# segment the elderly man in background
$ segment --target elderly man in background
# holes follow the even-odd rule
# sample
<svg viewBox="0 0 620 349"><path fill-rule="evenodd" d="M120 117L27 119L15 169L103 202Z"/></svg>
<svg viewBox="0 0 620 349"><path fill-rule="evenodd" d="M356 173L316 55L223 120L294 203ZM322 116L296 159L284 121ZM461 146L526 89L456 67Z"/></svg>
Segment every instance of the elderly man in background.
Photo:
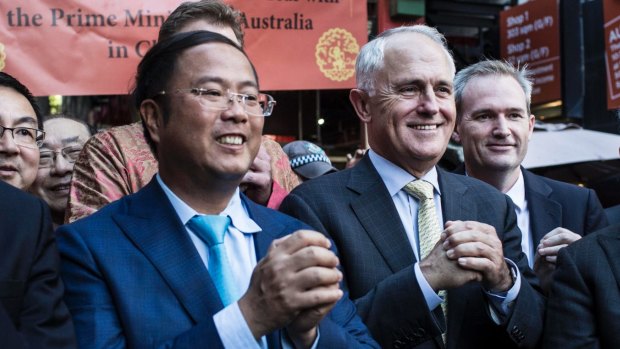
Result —
<svg viewBox="0 0 620 349"><path fill-rule="evenodd" d="M455 96L457 111L457 123L454 138L463 145L465 165L461 172L490 184L510 197L514 203L519 227L522 233L521 246L528 259L529 265L536 271L544 289L548 291L559 250L587 234L607 226L607 219L596 194L593 190L535 175L520 166L527 152L529 140L532 134L535 118L530 112L532 83L529 79L526 68L517 69L506 62L490 60L479 62L460 71L455 78Z"/></svg>
<svg viewBox="0 0 620 349"><path fill-rule="evenodd" d="M381 345L387 348L530 348L537 346L542 328L544 302L535 277L520 249L520 237L513 206L508 198L489 185L474 179L445 172L436 166L445 151L454 127L456 113L453 94L454 61L446 47L445 38L433 28L419 25L388 30L361 48L356 65L357 88L351 91L350 99L359 117L367 126L370 149L361 161L352 168L305 182L289 194L280 209L298 218L332 238L339 252L346 282L362 318Z"/></svg>
<svg viewBox="0 0 620 349"><path fill-rule="evenodd" d="M91 135L89 127L84 123L62 115L48 117L44 122L44 126L47 131L40 150L40 157L37 175L30 191L44 200L50 207L53 223L55 228L63 224L66 210L74 164L85 143Z"/></svg>

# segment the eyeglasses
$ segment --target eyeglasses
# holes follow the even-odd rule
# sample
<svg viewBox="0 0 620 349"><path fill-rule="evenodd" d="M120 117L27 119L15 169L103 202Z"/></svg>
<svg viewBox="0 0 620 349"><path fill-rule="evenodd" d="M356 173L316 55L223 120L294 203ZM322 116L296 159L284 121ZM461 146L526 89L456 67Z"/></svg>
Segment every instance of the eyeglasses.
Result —
<svg viewBox="0 0 620 349"><path fill-rule="evenodd" d="M16 145L34 149L41 147L44 139L45 133L44 131L38 129L25 127L17 127L13 128L5 127L0 125L0 138L4 136L5 131L9 130Z"/></svg>
<svg viewBox="0 0 620 349"><path fill-rule="evenodd" d="M44 150L40 151L39 168L46 168L54 166L55 161L57 161L57 157L60 153L66 161L72 164L77 160L81 151L82 146L75 145L73 146L69 146L56 151L50 150Z"/></svg>
<svg viewBox="0 0 620 349"><path fill-rule="evenodd" d="M243 105L244 109L249 115L266 117L271 115L276 102L273 97L267 94L260 93L256 94L245 94L235 93L228 90L224 91L215 89L197 88L190 88L186 89L176 89L174 93L190 93L200 98L201 102L208 108L216 110L226 110L231 107L228 105L235 100ZM170 93L162 91L156 95L165 95Z"/></svg>

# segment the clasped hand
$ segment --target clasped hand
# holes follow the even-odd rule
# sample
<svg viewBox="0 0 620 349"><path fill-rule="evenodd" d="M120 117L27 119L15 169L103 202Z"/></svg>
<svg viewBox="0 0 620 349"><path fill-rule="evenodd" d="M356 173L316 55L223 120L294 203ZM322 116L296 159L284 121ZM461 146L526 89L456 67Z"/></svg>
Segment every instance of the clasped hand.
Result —
<svg viewBox="0 0 620 349"><path fill-rule="evenodd" d="M504 257L502 245L493 226L475 221L447 221L439 241L429 255L420 262L420 267L430 286L436 291L458 287L470 281L480 281L486 289L492 292L505 292L512 286L512 278Z"/></svg>
<svg viewBox="0 0 620 349"><path fill-rule="evenodd" d="M339 261L337 257L329 248L331 244L329 239L315 231L301 230L290 235L273 241L266 256L259 262L253 272L248 291L239 301L239 307L251 330L256 339L281 328L285 328L289 337L297 347L308 347L315 341L317 325L343 295L338 283L342 280L342 274L337 268Z"/></svg>

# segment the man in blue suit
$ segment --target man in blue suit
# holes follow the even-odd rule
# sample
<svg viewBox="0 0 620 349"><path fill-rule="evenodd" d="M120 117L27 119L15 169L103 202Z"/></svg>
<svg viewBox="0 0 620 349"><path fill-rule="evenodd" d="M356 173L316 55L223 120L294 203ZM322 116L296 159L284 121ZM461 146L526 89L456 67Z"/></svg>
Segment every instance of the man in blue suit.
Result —
<svg viewBox="0 0 620 349"><path fill-rule="evenodd" d="M530 267L534 268L544 288L548 290L559 250L587 234L607 226L607 219L595 192L592 190L538 176L521 167L533 129L535 119L530 110L532 84L525 68L517 69L506 62L490 60L479 62L460 71L455 78L455 96L457 111L457 124L454 138L462 143L465 157L465 170L468 175L489 183L510 197L514 203L519 227L522 233L522 249L527 256Z"/></svg>
<svg viewBox="0 0 620 349"><path fill-rule="evenodd" d="M376 339L384 348L531 348L536 346L541 333L544 304L535 278L520 248L520 235L511 201L489 185L478 180L442 171L436 165L446 149L454 126L456 114L453 93L454 62L446 46L445 38L435 28L419 25L388 30L361 48L356 65L357 88L350 91L350 99L361 121L367 125L370 151L352 168L305 182L290 193L280 209L297 217L332 238L339 251L346 283L363 319Z"/></svg>
<svg viewBox="0 0 620 349"><path fill-rule="evenodd" d="M171 347L179 348L314 347L376 347L357 315L355 308L339 288L342 276L338 268L338 259L330 249L330 241L298 221L274 211L254 204L239 192L239 184L258 152L265 117L270 115L275 102L271 96L260 93L256 71L242 49L226 37L210 32L198 31L178 34L153 46L138 67L134 97L144 123L147 137L159 161L159 172L149 185L135 194L114 202L90 217L60 228L58 232L62 261L62 275L67 285L66 300L74 319L79 343L84 348L128 347L133 348ZM203 230L219 230L204 221L223 220L223 240L214 244Z"/></svg>

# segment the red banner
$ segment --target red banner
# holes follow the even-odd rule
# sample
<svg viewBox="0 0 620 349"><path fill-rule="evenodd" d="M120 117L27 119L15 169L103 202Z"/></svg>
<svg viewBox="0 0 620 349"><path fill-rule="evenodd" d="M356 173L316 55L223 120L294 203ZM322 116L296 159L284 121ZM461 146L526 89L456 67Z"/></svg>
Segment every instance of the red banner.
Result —
<svg viewBox="0 0 620 349"><path fill-rule="evenodd" d="M616 109L620 109L620 3L616 0L605 0L603 3L604 9L605 55L607 78L607 105L609 110Z"/></svg>
<svg viewBox="0 0 620 349"><path fill-rule="evenodd" d="M560 49L559 20L559 9L557 0L535 0L500 12L500 34L501 58L505 59L514 65L522 65L527 63L529 68L533 75L534 83L532 94L532 103L537 104L561 99Z"/></svg>
<svg viewBox="0 0 620 349"><path fill-rule="evenodd" d="M122 1L116 0L100 1L78 0L31 0L19 2L0 1L0 69L15 76L33 91L34 95L79 95L124 94L131 90L137 64L146 51L155 43L160 25L182 0L168 0L152 1L142 0ZM230 0L226 2L244 13L245 48L257 68L263 90L342 89L354 87L354 63L360 48L367 40L367 24L366 1L360 0Z"/></svg>

